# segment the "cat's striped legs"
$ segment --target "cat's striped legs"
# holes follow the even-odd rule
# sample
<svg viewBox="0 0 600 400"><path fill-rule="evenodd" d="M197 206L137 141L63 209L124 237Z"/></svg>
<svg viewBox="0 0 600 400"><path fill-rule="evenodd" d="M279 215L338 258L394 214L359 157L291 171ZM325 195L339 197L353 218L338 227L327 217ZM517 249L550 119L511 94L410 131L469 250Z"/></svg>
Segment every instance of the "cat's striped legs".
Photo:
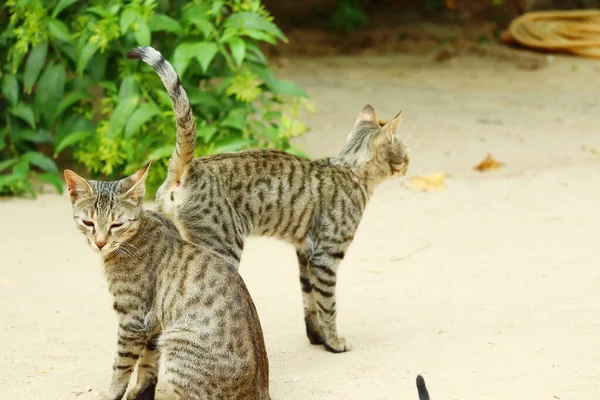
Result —
<svg viewBox="0 0 600 400"><path fill-rule="evenodd" d="M127 400L154 400L158 373L158 351L156 347L156 343L157 337L153 337L148 340L144 349L138 360L137 367L137 381L135 386L126 396Z"/></svg>
<svg viewBox="0 0 600 400"><path fill-rule="evenodd" d="M333 252L329 249L326 251L319 249L315 249L309 260L308 267L310 274L310 279L314 301L316 308L321 334L325 348L329 351L335 353L339 353L351 350L351 346L344 338L338 337L336 322L337 311L336 310L336 297L335 293L336 285L336 275L340 261L343 259L344 253L339 251Z"/></svg>
<svg viewBox="0 0 600 400"><path fill-rule="evenodd" d="M125 324L120 320L117 350L117 355L114 362L113 369L113 373L108 393L108 398L112 400L121 400L126 391L132 373L140 355L145 347L148 338L143 333L131 328L129 324Z"/></svg>
<svg viewBox="0 0 600 400"><path fill-rule="evenodd" d="M322 337L318 319L316 302L315 302L313 289L311 281L310 272L308 266L308 255L306 250L298 248L296 252L298 260L300 273L300 283L302 292L302 296L304 308L304 316L307 336L311 344L316 345L324 344Z"/></svg>

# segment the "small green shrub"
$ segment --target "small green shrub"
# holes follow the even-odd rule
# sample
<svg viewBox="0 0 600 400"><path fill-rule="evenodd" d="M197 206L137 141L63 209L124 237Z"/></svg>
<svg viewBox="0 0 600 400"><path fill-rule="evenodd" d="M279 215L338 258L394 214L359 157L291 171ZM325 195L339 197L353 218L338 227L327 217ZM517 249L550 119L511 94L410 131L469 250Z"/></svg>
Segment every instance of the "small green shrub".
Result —
<svg viewBox="0 0 600 400"><path fill-rule="evenodd" d="M34 181L40 180L52 183L61 192L62 182L54 159L65 150L71 151L77 161L85 165L92 177L113 179L136 170L147 160L165 166L174 146L175 123L170 100L159 78L150 67L138 61L125 59L126 52L138 45L151 45L158 49L175 67L189 96L197 123L197 156L256 147L274 147L290 151L289 139L305 132L307 128L298 118L299 111L313 107L297 84L274 77L259 46L260 42L273 44L286 39L259 0L169 1L164 0L96 1L58 0L54 1L8 0L0 12L0 25L9 27L0 35L1 93L3 126L0 130L0 194L34 193ZM165 168L152 168L148 183L154 190L164 178Z"/></svg>

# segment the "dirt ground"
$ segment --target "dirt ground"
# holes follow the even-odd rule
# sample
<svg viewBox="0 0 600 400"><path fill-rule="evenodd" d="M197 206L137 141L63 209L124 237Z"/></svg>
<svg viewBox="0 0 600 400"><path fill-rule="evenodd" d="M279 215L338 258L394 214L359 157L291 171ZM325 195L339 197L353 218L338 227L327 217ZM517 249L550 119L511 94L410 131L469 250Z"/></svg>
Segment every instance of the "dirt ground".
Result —
<svg viewBox="0 0 600 400"><path fill-rule="evenodd" d="M437 63L433 54L289 59L279 73L303 85L315 101L319 111L307 117L312 131L296 143L314 157L334 154L341 146L360 108L370 102L384 120L402 109L405 117L401 128L411 148L410 176L444 172L447 176L445 192L424 193L408 190L402 178L385 182L372 198L354 241L341 267L338 290L339 330L355 345L350 353L335 355L308 344L304 330L297 268L292 247L271 239L251 239L243 256L241 271L259 311L270 360L272 399L277 400L323 399L348 400L416 399L415 376L423 373L433 399L531 399L596 400L600 392L600 266L598 261L600 182L600 91L598 85L600 62L567 57L538 57L534 70L521 69L517 58L467 53ZM45 195L34 201L16 199L0 203L1 238L0 289L0 399L88 399L108 385L116 336L116 321L97 256L84 245L74 228L67 196ZM506 165L484 174L471 169L490 152Z"/></svg>

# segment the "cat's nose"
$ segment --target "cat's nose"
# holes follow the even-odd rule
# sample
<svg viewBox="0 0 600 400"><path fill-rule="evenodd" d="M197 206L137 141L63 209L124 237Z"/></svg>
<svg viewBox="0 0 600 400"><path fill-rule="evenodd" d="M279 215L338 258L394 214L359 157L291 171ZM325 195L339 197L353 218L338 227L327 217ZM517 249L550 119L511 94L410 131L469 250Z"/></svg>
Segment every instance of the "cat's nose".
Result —
<svg viewBox="0 0 600 400"><path fill-rule="evenodd" d="M106 244L106 242L95 242L96 246L100 249L102 249Z"/></svg>

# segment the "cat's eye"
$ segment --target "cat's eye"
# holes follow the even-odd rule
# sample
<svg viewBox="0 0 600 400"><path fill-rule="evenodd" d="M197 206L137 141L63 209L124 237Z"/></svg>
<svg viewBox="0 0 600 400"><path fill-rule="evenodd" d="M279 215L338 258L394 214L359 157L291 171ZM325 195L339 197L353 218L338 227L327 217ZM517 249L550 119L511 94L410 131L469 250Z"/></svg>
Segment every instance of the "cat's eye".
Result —
<svg viewBox="0 0 600 400"><path fill-rule="evenodd" d="M87 226L92 227L94 226L94 223L92 221L86 220L82 220L83 224Z"/></svg>
<svg viewBox="0 0 600 400"><path fill-rule="evenodd" d="M122 223L113 223L110 228L110 229L122 227L121 226L124 224Z"/></svg>

